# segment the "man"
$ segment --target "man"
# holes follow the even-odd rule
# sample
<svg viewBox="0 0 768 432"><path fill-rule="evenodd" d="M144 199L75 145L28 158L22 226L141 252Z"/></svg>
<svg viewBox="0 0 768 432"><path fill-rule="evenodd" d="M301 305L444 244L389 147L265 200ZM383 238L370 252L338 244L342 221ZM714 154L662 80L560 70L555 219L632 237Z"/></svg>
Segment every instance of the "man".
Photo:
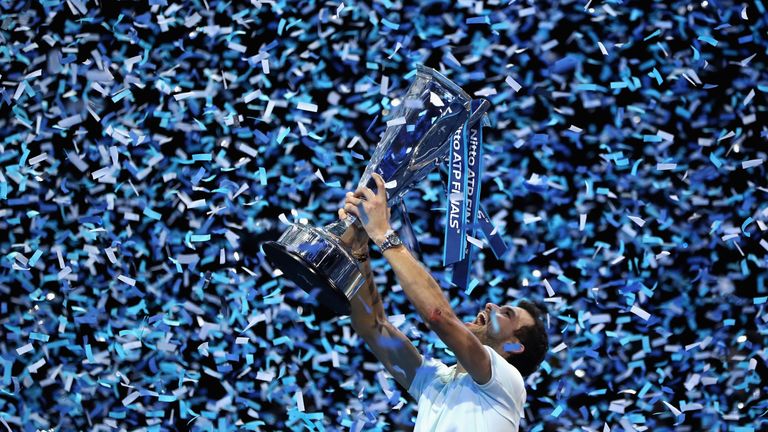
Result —
<svg viewBox="0 0 768 432"><path fill-rule="evenodd" d="M377 193L366 187L347 193L344 207L338 211L341 219L352 213L359 218L365 230L350 230L342 240L351 247L356 258L361 261L367 282L351 300L351 320L353 327L399 384L419 402L415 431L517 431L526 396L523 378L537 370L548 348L548 337L541 318L541 310L529 302L520 302L518 306L499 306L489 303L480 311L472 322L462 323L457 317L438 284L425 269L398 240L389 225L390 210L387 206L385 185L382 177L374 174ZM424 321L456 356L457 364L450 367L435 359L425 359L408 339L387 320L378 291L374 284L368 257L368 238L376 243L391 266L407 297Z"/></svg>

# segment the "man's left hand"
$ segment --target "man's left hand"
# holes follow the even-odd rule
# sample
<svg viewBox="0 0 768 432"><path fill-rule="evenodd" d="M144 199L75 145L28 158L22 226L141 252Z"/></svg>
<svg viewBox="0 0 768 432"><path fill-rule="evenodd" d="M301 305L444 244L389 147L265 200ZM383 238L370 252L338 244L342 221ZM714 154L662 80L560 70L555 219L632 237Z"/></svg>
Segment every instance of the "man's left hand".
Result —
<svg viewBox="0 0 768 432"><path fill-rule="evenodd" d="M369 238L365 229L353 223L340 238L341 242L349 247L354 253L361 254L367 254L367 247ZM341 220L346 219L348 215L344 208L338 208L338 215ZM347 201L353 195L352 192L347 192Z"/></svg>

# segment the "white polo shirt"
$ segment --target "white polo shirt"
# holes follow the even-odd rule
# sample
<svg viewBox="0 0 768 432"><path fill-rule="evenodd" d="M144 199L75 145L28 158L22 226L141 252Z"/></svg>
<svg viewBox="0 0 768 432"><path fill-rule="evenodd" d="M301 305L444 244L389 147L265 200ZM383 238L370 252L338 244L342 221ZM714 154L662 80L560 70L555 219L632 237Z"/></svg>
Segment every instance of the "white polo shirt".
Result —
<svg viewBox="0 0 768 432"><path fill-rule="evenodd" d="M418 412L414 432L472 432L489 431L493 432L518 431L519 421L522 415L526 396L523 377L516 368L509 363L489 346L483 346L490 355L492 376L487 384L478 385L468 373L456 373L456 365L449 367L438 360L424 358L407 392L418 401Z"/></svg>

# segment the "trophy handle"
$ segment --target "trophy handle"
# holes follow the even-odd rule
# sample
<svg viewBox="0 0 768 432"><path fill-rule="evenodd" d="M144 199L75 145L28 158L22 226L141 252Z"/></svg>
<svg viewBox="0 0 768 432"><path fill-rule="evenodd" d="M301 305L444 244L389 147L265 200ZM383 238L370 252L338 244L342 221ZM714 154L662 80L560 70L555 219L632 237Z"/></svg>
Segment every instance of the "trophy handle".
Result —
<svg viewBox="0 0 768 432"><path fill-rule="evenodd" d="M469 104L452 103L447 110L447 114L439 119L437 124L433 125L420 141L421 144L415 148L413 156L408 165L409 169L413 171L425 166L432 161L437 153L444 152L445 144L456 130L456 123L463 124L468 112L468 108ZM425 143L439 143L436 145L422 145Z"/></svg>
<svg viewBox="0 0 768 432"><path fill-rule="evenodd" d="M443 145L429 148L425 153L420 154L418 148L414 153L414 157L409 165L410 171L416 171L435 161L434 155L442 150ZM479 104L475 110L470 114L468 122L470 127L479 121L487 120L484 117L490 108L490 103L485 99L481 99ZM447 131L445 127L436 127L429 131L428 136L423 142L435 139L444 144L456 130ZM468 112L472 102L468 102L461 111ZM445 122L453 116L446 116L440 120ZM448 157L447 152L441 156Z"/></svg>

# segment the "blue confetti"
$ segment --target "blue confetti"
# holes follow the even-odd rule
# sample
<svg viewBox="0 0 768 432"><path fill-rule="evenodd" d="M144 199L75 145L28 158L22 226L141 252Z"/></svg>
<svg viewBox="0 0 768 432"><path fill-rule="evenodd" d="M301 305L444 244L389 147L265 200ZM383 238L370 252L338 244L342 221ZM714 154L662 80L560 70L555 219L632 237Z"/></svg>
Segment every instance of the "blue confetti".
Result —
<svg viewBox="0 0 768 432"><path fill-rule="evenodd" d="M419 63L438 69L473 95L491 101L484 154L483 205L510 251L499 259L487 248L478 251L476 277L465 291L450 285L452 269L440 267L445 196L437 170L404 198L421 246L419 258L444 288L460 316L473 317L488 301L509 305L522 298L545 299L551 348L540 370L527 377L524 430L706 430L768 430L766 387L768 225L766 172L767 14L763 0L746 3L655 1L645 7L619 2L303 2L280 0L269 2L184 1L104 2L42 0L4 2L0 31L0 225L3 232L0 277L0 424L0 430L403 430L412 428L417 406L394 382L376 377L381 367L353 333L348 318L331 319L314 306L315 300L271 271L257 245L280 234L285 222L330 223L347 190L353 189ZM370 258L387 311L424 354L454 361L435 335L426 331L381 256Z"/></svg>

